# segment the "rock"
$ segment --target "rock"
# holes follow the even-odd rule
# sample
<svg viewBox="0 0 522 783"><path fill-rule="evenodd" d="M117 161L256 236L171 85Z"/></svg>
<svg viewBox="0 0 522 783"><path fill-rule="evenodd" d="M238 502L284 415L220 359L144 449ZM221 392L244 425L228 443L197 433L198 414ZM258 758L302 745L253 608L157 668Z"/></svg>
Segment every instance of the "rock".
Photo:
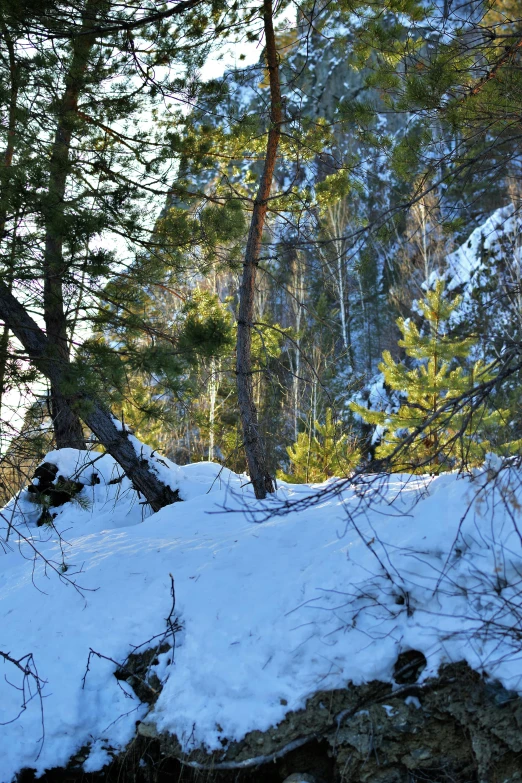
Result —
<svg viewBox="0 0 522 783"><path fill-rule="evenodd" d="M318 783L317 778L307 773L291 773L282 783Z"/></svg>
<svg viewBox="0 0 522 783"><path fill-rule="evenodd" d="M158 737L158 733L156 725L152 723L145 721L140 721L137 726L137 731L139 735L152 739L156 739Z"/></svg>
<svg viewBox="0 0 522 783"><path fill-rule="evenodd" d="M152 667L158 664L158 655L168 652L172 648L168 642L163 642L157 646L138 653L131 653L124 664L114 674L116 679L125 681L131 686L139 700L153 706L161 693L162 685L156 673L151 671Z"/></svg>
<svg viewBox="0 0 522 783"><path fill-rule="evenodd" d="M249 770L248 780L264 782L270 769L270 778L289 783L408 783L412 781L468 783L472 780L488 782L494 779L507 783L521 782L520 754L522 747L522 700L496 683L488 682L464 663L447 665L434 677L419 685L411 682L413 675L417 679L426 661L417 651L405 651L398 659L396 673L404 684L395 691L389 683L374 682L328 692L318 692L309 699L305 708L288 714L281 723L265 732L252 731L241 742L229 742L220 752L208 753L202 748L183 756L176 737L156 732L153 711L149 714L146 724L140 724L138 734L149 743L153 737L159 744L162 758L179 758L186 765L219 773L221 781L232 781L239 770ZM414 698L420 707L412 706Z"/></svg>
<svg viewBox="0 0 522 783"><path fill-rule="evenodd" d="M58 467L52 463L46 462L36 468L33 478L33 483L28 487L28 491L33 493L40 492L44 492L52 486L58 472Z"/></svg>
<svg viewBox="0 0 522 783"><path fill-rule="evenodd" d="M168 775L165 779L189 783L205 778L221 783L410 783L415 781L427 783L522 783L520 756L522 745L522 699L472 670L464 663L446 665L437 675L419 685L407 684L394 690L390 683L374 682L314 694L303 709L288 714L282 722L266 731L252 731L240 742L222 740L223 747L211 753L202 747L185 754L176 736L158 730L154 720L154 700L149 700L150 669L159 653L159 648L133 654L117 674L127 680L151 707L146 719L138 724L135 738L119 756L111 761L111 776L104 772L91 776L88 781L131 780L140 783L158 783L157 771L164 768ZM46 776L46 783L81 780L58 771L56 777ZM419 709L404 703L408 697L416 697L421 705ZM83 750L72 762L78 763L85 754Z"/></svg>
<svg viewBox="0 0 522 783"><path fill-rule="evenodd" d="M38 526L52 522L54 516L49 509L55 507L59 507L74 498L84 487L83 483L60 475L56 478L59 468L51 462L45 462L36 469L31 483L27 489L31 499L36 504L42 506L42 512L37 522ZM92 481L98 477L93 473Z"/></svg>

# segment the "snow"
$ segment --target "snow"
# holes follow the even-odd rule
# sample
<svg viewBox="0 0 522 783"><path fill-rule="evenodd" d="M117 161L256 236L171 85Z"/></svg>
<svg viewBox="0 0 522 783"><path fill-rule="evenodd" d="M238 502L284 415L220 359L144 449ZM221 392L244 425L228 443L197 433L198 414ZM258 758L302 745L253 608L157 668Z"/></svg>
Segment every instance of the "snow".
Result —
<svg viewBox="0 0 522 783"><path fill-rule="evenodd" d="M10 661L1 662L0 703L0 734L0 783L9 783L22 767L34 768L38 774L66 763L82 746L92 747L83 769L95 772L134 736L137 720L176 734L186 752L199 745L222 750L224 740L240 740L250 729L264 730L279 722L289 710L301 708L313 692L376 680L393 682L393 667L401 650L422 650L428 662L421 679L434 675L443 662L463 660L512 689L522 691L522 663L515 629L520 625L522 546L516 525L520 475L515 469L502 471L491 456L486 475L497 482L448 474L437 477L392 476L387 483L366 476L367 485L321 496L333 483L311 487L280 483L276 497L263 504L255 500L246 479L210 462L179 467L147 451L162 476L179 489L184 500L149 515L127 480L108 485L121 471L109 456L63 449L48 456L63 475L86 481L82 502L57 507L54 528L34 526L40 510L23 494L4 509L0 521L0 650L17 660L31 652L42 686L42 702L30 681L34 696L20 715L22 674ZM135 648L146 649L165 633L172 606L171 573L175 582L175 617L182 627L176 634L175 649L159 656L156 671L164 687L154 708L139 702L127 684L114 678L115 661L122 663ZM312 493L316 503L256 523L264 509L279 510L281 502L302 500ZM7 521L16 526L6 543ZM89 483L95 471L101 483Z"/></svg>
<svg viewBox="0 0 522 783"><path fill-rule="evenodd" d="M483 251L489 252L493 254L502 253L501 243L506 236L515 232L518 225L518 218L515 214L514 204L510 204L497 210L481 225L472 232L467 240L454 252L447 256L447 266L448 289L452 290L469 282L477 273L481 264Z"/></svg>
<svg viewBox="0 0 522 783"><path fill-rule="evenodd" d="M487 322L487 339L471 353L473 358L483 358L484 348L492 361L497 355L491 351L492 345L497 350L501 340L512 342L515 338L515 333L520 324L522 308L520 293L521 289L522 258L521 251L521 218L519 204L511 203L491 214L484 223L473 231L465 242L453 253L447 257L447 268L444 273L448 290L458 292L462 297L461 305L451 315L451 324L455 327L480 322L486 313Z"/></svg>

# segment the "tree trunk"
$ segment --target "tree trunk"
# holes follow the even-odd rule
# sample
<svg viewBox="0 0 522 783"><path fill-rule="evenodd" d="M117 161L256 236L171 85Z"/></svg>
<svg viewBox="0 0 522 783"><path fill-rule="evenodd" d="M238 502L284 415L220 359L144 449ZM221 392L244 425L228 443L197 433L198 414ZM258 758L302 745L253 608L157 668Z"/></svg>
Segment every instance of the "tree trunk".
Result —
<svg viewBox="0 0 522 783"><path fill-rule="evenodd" d="M279 66L274 34L272 0L263 0L263 9L267 64L269 75L271 107L270 126L263 170L257 195L254 203L246 249L239 295L239 306L237 336L236 371L239 408L243 432L245 450L250 477L257 498L262 499L266 497L267 492L274 493L274 482L268 470L265 445L259 431L258 418L253 393L251 342L254 313L254 302L256 275L260 254L262 235L275 166L281 132L282 118L281 94L279 76Z"/></svg>
<svg viewBox="0 0 522 783"><path fill-rule="evenodd" d="M3 411L6 379L9 355L9 343L10 331L8 325L4 324L0 337L0 418ZM10 293L12 292L15 258L16 236L16 223L13 232L10 257L8 261L5 277L5 283L6 287Z"/></svg>
<svg viewBox="0 0 522 783"><path fill-rule="evenodd" d="M16 115L19 86L19 67L16 61L14 45L2 21L0 26L7 49L9 61L10 83L10 89L8 115L7 139L6 148L3 155L3 169L4 167L2 187L6 189L7 181L7 172L11 168L12 164L15 146L16 120ZM4 234L7 216L7 199L6 204L2 209L0 215L0 241L4 238Z"/></svg>
<svg viewBox="0 0 522 783"><path fill-rule="evenodd" d="M215 457L215 423L217 396L219 383L218 362L215 357L212 357L210 365L209 394L209 438L208 461L213 461Z"/></svg>
<svg viewBox="0 0 522 783"><path fill-rule="evenodd" d="M76 396L83 420L94 433L107 451L119 464L138 490L156 511L169 504L180 500L178 490L173 490L161 482L146 459L136 451L126 432L119 429L110 412L95 398L79 393ZM69 363L57 358L53 346L40 328L4 284L0 282L0 318L22 344L34 366L48 378L63 407L70 407L69 399L60 391L69 368ZM77 417L76 411L70 411Z"/></svg>
<svg viewBox="0 0 522 783"><path fill-rule="evenodd" d="M12 165L15 146L16 122L16 115L19 85L19 67L16 61L14 44L2 20L0 24L8 54L10 78L10 90L8 116L7 141L2 164L3 168L2 187L6 188L7 184L8 172ZM8 359L9 337L9 328L4 324L0 338L0 414L3 404L5 379ZM4 193L5 205L0 212L0 243L4 238L5 228L7 220L7 205L8 201ZM9 290L11 290L13 265L12 258L6 275L8 282ZM12 257L16 239L16 224L9 254Z"/></svg>
<svg viewBox="0 0 522 783"><path fill-rule="evenodd" d="M67 271L67 264L63 256L66 183L71 164L70 158L72 133L78 118L78 99L84 86L88 63L95 41L94 35L82 34L74 40L69 69L65 77L65 89L58 108L56 130L49 163L49 179L48 192L43 210L45 223L44 280L44 293L43 297L44 315L48 340L58 362L66 366L69 361L69 347L67 331L67 316L65 311L63 289L64 277ZM69 447L83 449L85 444L80 418L68 403L66 397L51 383L51 411L57 448ZM87 0L82 17L82 33L87 33L94 25L104 0Z"/></svg>

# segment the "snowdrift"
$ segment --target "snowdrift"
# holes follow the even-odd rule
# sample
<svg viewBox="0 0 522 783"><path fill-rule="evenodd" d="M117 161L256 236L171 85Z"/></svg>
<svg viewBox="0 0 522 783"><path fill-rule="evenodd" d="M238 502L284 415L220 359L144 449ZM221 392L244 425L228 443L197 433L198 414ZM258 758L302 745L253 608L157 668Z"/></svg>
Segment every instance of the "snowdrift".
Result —
<svg viewBox="0 0 522 783"><path fill-rule="evenodd" d="M134 737L138 721L176 736L185 754L196 748L218 751L254 730L264 731L304 704L312 694L378 680L394 684L397 658L412 649L424 654L427 663L418 674L418 682L435 675L443 664L461 661L511 690L522 691L522 663L520 659L522 547L517 521L520 505L519 474L515 469L496 472L495 460L477 477L366 477L365 482L335 495L332 483L313 487L282 484L270 502L255 501L246 479L210 462L180 467L161 459L162 478L178 489L184 501L151 515L110 457L64 449L47 456L61 474L85 485L70 502L52 509L53 524L36 525L42 510L25 490L4 509L0 518L0 650L10 656L0 663L0 783L9 783L24 766L38 771L64 765L81 748L89 747L84 770L99 770ZM132 656L153 647L157 650L152 666L156 679L153 698L140 702L125 673ZM266 513L313 495L314 502L264 520Z"/></svg>

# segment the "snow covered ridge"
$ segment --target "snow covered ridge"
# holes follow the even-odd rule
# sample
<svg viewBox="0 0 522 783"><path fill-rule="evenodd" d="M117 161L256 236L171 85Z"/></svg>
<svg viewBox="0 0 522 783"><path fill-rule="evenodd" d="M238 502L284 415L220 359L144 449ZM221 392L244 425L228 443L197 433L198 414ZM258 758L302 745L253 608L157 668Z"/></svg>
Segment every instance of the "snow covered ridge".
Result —
<svg viewBox="0 0 522 783"><path fill-rule="evenodd" d="M486 252L499 259L506 253L506 243L511 247L512 253L518 251L520 235L520 214L515 212L514 204L510 204L497 210L489 216L485 222L474 230L463 244L447 257L448 270L447 274L449 291L467 284L474 279L481 274L482 253Z"/></svg>
<svg viewBox="0 0 522 783"><path fill-rule="evenodd" d="M384 485L367 477L368 485L345 491L344 496L326 496L316 505L256 524L251 513L260 508L244 478L209 462L180 467L164 462L184 500L149 516L125 478L119 481L119 469L107 455L88 465L99 455L65 450L47 455L63 474L85 483L80 500L56 507L53 525L35 526L40 511L25 495L2 511L0 522L0 649L16 662L22 659L34 676L26 675L8 659L1 663L0 700L0 783L9 783L21 768L46 769L65 765L82 746L91 746L84 770L98 770L133 738L139 720L176 735L186 753L197 747L219 750L253 730L265 730L281 721L287 712L301 708L314 692L377 680L391 683L398 654L417 649L428 659L419 681L435 674L442 663L464 660L473 668L499 680L507 689L522 691L522 661L520 655L522 545L518 527L522 475L518 470L504 471L484 489L484 478L394 476ZM113 676L133 652L153 647L160 640L167 643L153 667L161 686L155 704L140 702L126 680ZM273 503L297 499L325 488L281 484ZM498 466L490 459L489 474ZM96 470L99 484L89 479Z"/></svg>

